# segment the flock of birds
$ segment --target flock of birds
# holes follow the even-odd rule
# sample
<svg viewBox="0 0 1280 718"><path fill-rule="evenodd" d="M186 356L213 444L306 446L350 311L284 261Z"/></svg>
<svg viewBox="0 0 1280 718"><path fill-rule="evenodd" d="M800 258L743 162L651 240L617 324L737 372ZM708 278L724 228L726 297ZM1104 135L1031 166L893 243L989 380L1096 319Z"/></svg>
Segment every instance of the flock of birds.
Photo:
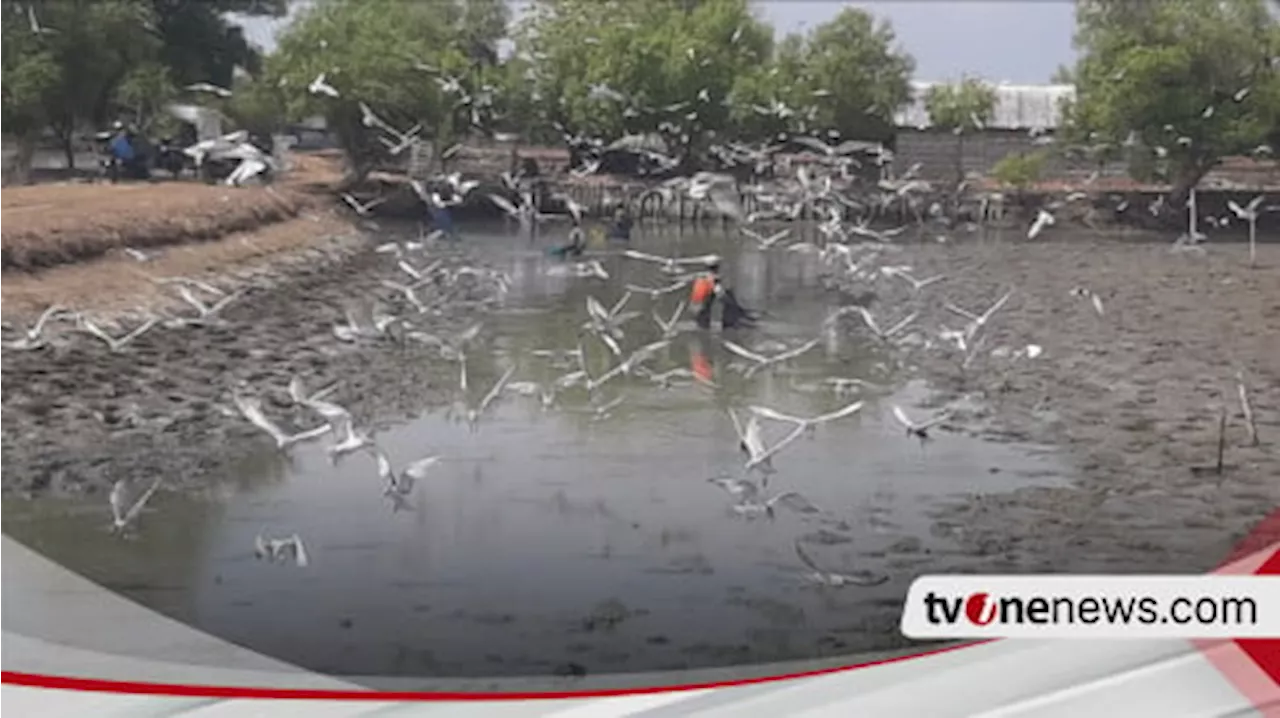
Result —
<svg viewBox="0 0 1280 718"><path fill-rule="evenodd" d="M653 367L682 332L686 301L661 309L665 297L686 288L710 257L659 256L627 248L621 256L651 265L667 278L658 286L629 284L611 307L589 296L577 345L537 351L535 355L566 371L548 384L513 380L518 367L509 366L477 402L472 400L467 353L481 341L482 322L449 336L426 331L423 320L503 302L511 281L504 273L442 256L416 263L442 232L415 241L384 243L376 251L389 257L397 277L381 279L388 301L353 303L332 330L333 340L346 343L418 344L457 364L460 412L474 432L501 399L513 393L536 398L545 410L557 406L562 393L580 387L590 400L584 410L596 421L608 419L624 400L624 393L607 400L603 391L626 377L666 388L677 382L710 385L712 380L688 369ZM871 221L897 205L923 222L954 226L956 213L931 198L932 186L916 177L918 165L894 180L881 180L870 193L854 194L855 171L867 157L881 166L892 159L890 151L857 142L834 143L816 136L788 136L785 140L806 146L821 158L815 169L797 167L769 183L744 186L733 173L702 172L661 182L649 192L665 203L681 198L711 205L718 213L737 222L742 240L756 243L760 251L810 254L819 259L830 287L846 290L897 282L907 293L907 307L946 276L915 277L912 267L882 261L899 248L892 239L907 228L872 230ZM847 317L854 317L868 339L894 352L953 351L965 368L984 351L989 325L1015 293L1011 288L979 313L944 300L940 306L961 324L919 330L920 309L893 320L874 314L866 301L847 303L826 316L813 339L792 346L769 342L750 347L723 335L723 347L742 361L732 366L745 380L791 363L819 346L825 333L841 330ZM326 439L329 456L366 455L394 511L411 508L408 499L443 460L434 453L397 466L349 410L330 399L338 384L310 392L296 375L287 388L291 403L315 416L315 426L292 430L268 415L262 399L237 388L231 399L236 412L285 452L305 443ZM743 459L740 472L707 480L730 495L732 512L745 517L774 516L779 506L805 515L823 512L797 490L768 493L775 459L803 435L861 412L866 402L860 399L823 415L799 416L758 404L727 410ZM190 278L155 279L171 287L190 312L156 312L130 330L114 335L82 313L54 305L3 347L33 351L49 345L49 323L69 319L78 331L101 341L113 352L122 352L151 330L223 323L222 312L242 296ZM198 165L211 158L241 161L226 182L236 186L277 167L274 160L240 132L200 141L185 151ZM612 87L592 86L592 99L625 105L624 113L664 113L659 133L686 147L699 126L699 105L712 101L705 89L695 99L660 108L642 108ZM134 524L162 482L121 481L110 491L111 530L121 533ZM520 178L505 175L506 196L487 192L488 200L526 228L547 219ZM714 144L710 152L729 167L749 165L759 174L775 173L781 143L758 146ZM821 567L796 539L794 549L812 581L830 587L877 585L889 577L862 571L836 571ZM395 156L419 141L422 124L400 130L360 101L362 123ZM468 92L459 80L423 65L481 128L493 103L493 87ZM413 190L433 210L463 203L481 184L451 173L434 179L451 190L447 196L415 180ZM253 549L259 559L309 565L308 554L300 535L279 538L257 535ZM598 173L605 153L620 146L560 129L566 143L585 159L574 175ZM898 405L890 412L908 437L924 442L950 413L915 419ZM789 241L791 229L760 232L760 222L819 217L817 241ZM611 282L611 276L598 256L559 265L557 272L588 281ZM1039 210L1025 235L1034 240L1056 223L1055 209L1086 197L1070 197ZM812 121L816 107L798 109L776 102L752 108L761 115ZM658 339L628 347L632 321L648 316L657 331ZM874 385L859 378L828 377L825 382L838 393L873 391ZM989 355L1014 360L1034 360L1044 350L1030 345L992 349ZM1260 196L1245 205L1230 203L1230 212L1253 228L1263 209ZM174 104L169 112L199 127L212 112L196 105ZM680 164L675 155L643 148L652 172L668 172ZM306 88L313 95L335 98L344 96L322 72ZM1101 316L1106 312L1100 297L1084 286L1071 291ZM1173 247L1202 250L1195 220ZM361 200L346 194L343 199L359 215L368 215L383 199ZM591 369L589 342L603 349L609 365L603 372ZM771 445L764 437L765 421L790 427ZM584 220L584 208L560 196L576 226ZM230 91L203 83L187 89L227 97ZM636 297L648 297L648 311L631 309ZM759 210L746 212L741 201L749 193ZM32 31L46 32L31 14ZM1231 99L1239 103L1249 93L1244 89ZM400 313L387 311L388 302L400 305ZM1158 215L1162 199L1148 207Z"/></svg>
<svg viewBox="0 0 1280 718"><path fill-rule="evenodd" d="M664 308L667 298L685 289L714 256L663 256L629 248L616 252L622 260L648 264L660 279L651 283L624 283L619 298L608 305L593 295L587 298L576 346L540 349L532 354L564 372L556 379L542 383L515 380L516 366L510 367L475 401L467 357L482 341L483 320L454 333L428 330L430 320L502 305L512 279L501 271L467 262L463 253L447 246L437 254L439 231L417 240L386 242L374 248L394 276L381 276L382 295L375 300L352 301L331 329L333 341L351 344L419 345L458 365L457 414L476 432L497 403L513 394L535 398L546 411L561 405L561 396L573 389L585 391L587 405L565 408L586 413L594 421L607 420L624 401L625 394L605 395L620 380L640 381L663 388L678 384L715 386L713 380L686 368L656 366L679 335L692 329L684 320L689 304L681 299ZM409 498L443 459L434 453L397 466L377 443L370 428L359 426L350 411L332 400L337 384L311 391L295 376L286 390L291 404L316 418L313 425L297 430L270 416L262 399L241 386L231 396L235 412L265 435L283 453L305 443L327 439L329 456L367 455L394 512L410 508ZM868 339L896 352L916 348L958 351L966 367L985 343L985 329L1014 294L1011 289L979 313L944 301L941 306L961 322L954 328L915 331L920 311L888 321L860 303L835 309L815 330L815 338L791 346L769 340L749 346L728 333L720 338L724 348L738 360L727 368L747 380L788 365L818 347L827 332L839 331L846 317L855 317ZM818 416L801 416L758 404L727 410L743 457L740 475L715 477L707 480L730 494L732 512L743 517L774 516L778 507L810 515L823 512L796 490L768 493L776 458L802 436L862 411L864 399ZM890 241L893 232L879 233L857 224L847 224L833 215L819 234L822 243L789 241L791 228L765 233L750 223L740 227L741 241L756 242L762 252L814 253L833 278L873 286L890 283L906 292L909 303L947 279L944 275L916 278L911 267L880 261L901 248ZM160 309L130 331L111 333L83 313L56 306L44 311L35 324L4 343L5 348L33 351L56 341L47 330L53 321L71 320L78 332L101 341L112 352L126 352L140 336L157 329L228 323L221 314L248 290L228 291L190 278L153 278L172 289L186 311ZM134 523L160 484L121 480L111 491L112 529L121 533ZM827 586L876 585L888 577L857 571L822 570L797 542L795 549L811 580ZM280 537L257 536L253 552L265 561L309 562L301 536ZM600 256L553 265L550 270L619 289ZM891 413L907 435L923 442L948 413L918 419L896 405ZM837 395L875 390L873 383L850 377L828 377L826 381ZM994 355L1033 360L1042 350L1030 345ZM783 437L769 443L763 430L768 422L789 427ZM604 369L593 368L592 355L608 357ZM1100 315L1101 299L1081 288ZM636 335L657 334L652 341L631 342ZM653 329L633 329L640 318ZM638 301L648 301L647 309L635 308Z"/></svg>

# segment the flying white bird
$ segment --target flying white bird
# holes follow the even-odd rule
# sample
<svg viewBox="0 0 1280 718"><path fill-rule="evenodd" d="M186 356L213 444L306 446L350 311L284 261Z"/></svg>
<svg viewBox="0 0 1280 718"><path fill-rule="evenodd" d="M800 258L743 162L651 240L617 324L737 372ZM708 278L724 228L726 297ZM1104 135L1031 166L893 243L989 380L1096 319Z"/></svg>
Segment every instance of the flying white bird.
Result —
<svg viewBox="0 0 1280 718"><path fill-rule="evenodd" d="M879 338L884 341L889 341L900 333L918 317L919 312L914 312L886 329L881 328L870 311L863 306L857 306L853 309L858 313L867 327Z"/></svg>
<svg viewBox="0 0 1280 718"><path fill-rule="evenodd" d="M804 429L809 429L825 423L849 416L860 411L865 402L857 401L835 411L809 418L804 418L786 414L764 406L750 406L750 411L754 414L769 419L793 424Z"/></svg>
<svg viewBox="0 0 1280 718"><path fill-rule="evenodd" d="M394 471L388 458L382 450L375 446L371 451L375 458L379 477L387 483L383 494L395 493L402 496L411 492L416 481L425 480L430 469L440 461L440 457L432 456L416 460L408 465L398 473Z"/></svg>
<svg viewBox="0 0 1280 718"><path fill-rule="evenodd" d="M309 565L309 559L300 535L296 534L284 539L267 538L260 534L255 537L254 552L256 558L274 563L291 557L297 567L305 567Z"/></svg>
<svg viewBox="0 0 1280 718"><path fill-rule="evenodd" d="M342 198L358 215L365 216L369 214L371 209L387 201L385 197L377 197L363 204L349 193L342 193Z"/></svg>
<svg viewBox="0 0 1280 718"><path fill-rule="evenodd" d="M921 422L911 420L900 406L894 405L891 410L895 418L905 429L908 437L914 436L919 438L922 442L929 439L928 433L929 429L941 423L947 419L949 415L941 414Z"/></svg>
<svg viewBox="0 0 1280 718"><path fill-rule="evenodd" d="M736 500L732 507L736 513L747 516L763 514L773 519L776 506L781 505L798 513L816 514L820 510L798 492L792 491L781 493L767 499L761 495L761 489L753 481L724 477L714 477L707 480L729 493Z"/></svg>
<svg viewBox="0 0 1280 718"><path fill-rule="evenodd" d="M340 93L326 81L327 77L326 73L320 73L308 86L308 93L320 95L321 94L334 98L340 97Z"/></svg>
<svg viewBox="0 0 1280 718"><path fill-rule="evenodd" d="M805 577L823 586L838 588L849 586L856 586L867 587L879 585L888 581L888 576L862 571L853 574L833 572L820 568L816 563L803 549L801 543L798 539L794 544L795 552L802 563L812 572Z"/></svg>
<svg viewBox="0 0 1280 718"><path fill-rule="evenodd" d="M126 346L158 323L160 318L153 316L141 325L125 335L118 338L111 336L91 321L82 315L77 315L76 319L78 328L95 336L107 344L112 352L119 352Z"/></svg>
<svg viewBox="0 0 1280 718"><path fill-rule="evenodd" d="M1042 232L1045 227L1050 226L1056 223L1055 217L1044 209L1040 209L1035 220L1029 229L1027 235L1028 239L1034 239Z"/></svg>
<svg viewBox="0 0 1280 718"><path fill-rule="evenodd" d="M233 93L229 90L225 88L205 82L200 82L185 87L185 90L193 92L201 92L213 94L219 97L226 98L231 97Z"/></svg>
<svg viewBox="0 0 1280 718"><path fill-rule="evenodd" d="M109 495L109 500L113 521L111 529L113 533L123 533L129 525L135 521L142 511L145 505L162 483L162 478L157 478L150 486L140 493L135 494L136 486L136 481L128 479L121 479L115 482Z"/></svg>
<svg viewBox="0 0 1280 718"><path fill-rule="evenodd" d="M797 347L767 357L728 340L723 340L725 347L735 354L755 363L746 373L749 376L759 369L782 363L801 356L819 345L823 339L819 337L809 341Z"/></svg>
<svg viewBox="0 0 1280 718"><path fill-rule="evenodd" d="M63 315L67 310L59 305L51 305L38 318L35 324L25 332L22 337L16 340L3 342L4 348L23 350L34 349L44 345L46 341L42 335L45 326L49 321Z"/></svg>
<svg viewBox="0 0 1280 718"><path fill-rule="evenodd" d="M270 420L263 411L260 399L233 394L233 400L240 413L253 424L271 436L279 449L286 449L297 443L313 439L328 433L331 429L330 425L326 423L318 427L293 434L288 434L278 425Z"/></svg>

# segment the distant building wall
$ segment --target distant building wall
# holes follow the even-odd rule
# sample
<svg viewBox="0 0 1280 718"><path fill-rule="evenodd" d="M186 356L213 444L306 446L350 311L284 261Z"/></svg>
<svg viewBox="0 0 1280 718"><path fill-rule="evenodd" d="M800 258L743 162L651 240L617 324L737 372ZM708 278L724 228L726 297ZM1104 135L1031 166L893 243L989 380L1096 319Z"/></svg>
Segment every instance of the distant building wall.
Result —
<svg viewBox="0 0 1280 718"><path fill-rule="evenodd" d="M919 177L929 180L949 180L955 177L957 138L951 131L903 129L897 133L894 163L896 174L900 174L916 164L920 164ZM1040 149L1026 131L998 130L987 130L983 132L965 135L963 142L963 168L965 173L989 174L991 169L1001 160L1010 154L1029 153Z"/></svg>

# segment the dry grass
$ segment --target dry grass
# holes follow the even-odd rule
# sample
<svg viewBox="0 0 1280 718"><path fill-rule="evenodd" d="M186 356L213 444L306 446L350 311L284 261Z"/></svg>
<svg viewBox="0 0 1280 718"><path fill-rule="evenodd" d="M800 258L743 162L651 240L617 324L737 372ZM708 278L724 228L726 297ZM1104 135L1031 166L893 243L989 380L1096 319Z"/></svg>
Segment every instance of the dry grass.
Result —
<svg viewBox="0 0 1280 718"><path fill-rule="evenodd" d="M306 248L319 238L350 232L351 225L334 212L319 212L280 222L248 232L223 236L217 241L169 246L154 260L143 263L122 254L114 253L88 261L54 267L35 274L6 273L0 288L0 299L6 319L33 316L52 304L109 312L173 301L172 292L146 277L199 276L206 273L270 261L289 252Z"/></svg>
<svg viewBox="0 0 1280 718"><path fill-rule="evenodd" d="M193 276L271 261L315 244L316 239L350 232L353 226L332 209L331 191L341 176L338 161L332 154L294 155L290 172L271 188L236 188L179 182L127 185L53 185L13 188L1 197L4 223L2 228L3 280L0 297L6 319L36 314L51 304L111 311L172 300L169 293L146 276ZM147 248L156 258L141 263L116 248Z"/></svg>
<svg viewBox="0 0 1280 718"><path fill-rule="evenodd" d="M0 230L0 268L8 275L12 270L31 271L99 257L116 248L143 248L211 240L294 218L306 209L323 205L319 191L331 185L338 175L332 156L296 156L294 170L277 186L240 188L184 182L114 185L52 185L11 188L2 198L3 226Z"/></svg>

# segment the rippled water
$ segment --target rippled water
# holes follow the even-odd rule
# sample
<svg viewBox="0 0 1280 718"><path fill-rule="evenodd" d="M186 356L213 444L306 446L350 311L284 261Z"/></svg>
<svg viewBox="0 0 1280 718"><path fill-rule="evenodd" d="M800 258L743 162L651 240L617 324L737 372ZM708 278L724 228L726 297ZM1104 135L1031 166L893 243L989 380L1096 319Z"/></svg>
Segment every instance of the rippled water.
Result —
<svg viewBox="0 0 1280 718"><path fill-rule="evenodd" d="M438 409L380 431L375 437L397 467L435 452L444 460L410 498L412 510L392 512L369 456L357 453L333 465L321 445L301 445L286 459L262 443L245 446L242 465L217 497L158 496L137 539L125 542L104 540L101 508L43 500L6 510L7 531L102 584L213 634L311 669L350 674L470 676L539 675L582 668L594 673L686 668L858 652L904 644L896 629L902 595L915 575L973 565L930 520L931 510L961 493L1003 491L1045 481L1058 468L1049 453L942 432L926 447L906 439L887 411L893 403L914 407L927 399L927 386L894 374L889 359L854 335L828 334L818 349L783 368L745 380L715 335L687 330L650 366L657 371L707 361L716 375L717 390L679 384L665 390L640 377L612 382L600 391L604 399L625 398L609 418L592 420L582 390L566 392L559 407L543 411L536 398L509 396L473 431ZM605 252L610 282L550 276L545 247L559 239L554 231L532 242L503 231L474 231L465 238L488 262L508 269L514 281L507 309L484 322L493 350L470 360L473 401L514 361L517 380L544 381L563 373L530 351L573 346L589 293L610 306L626 282L658 286L665 278L655 267ZM814 337L834 298L818 288L816 260L794 253L763 254L714 232L701 235L639 234L633 244L647 252L723 253L726 276L745 304L770 312L759 328L736 337L742 344L797 343ZM740 473L743 461L726 408L758 403L801 415L827 412L859 397L835 395L821 380L832 376L863 378L892 388L867 398L862 413L819 428L777 456L768 491L798 490L824 512L807 516L780 509L774 519L746 520L730 511L730 497L706 479ZM793 545L800 537L817 560L832 567L888 574L880 586L823 589L806 582ZM259 534L304 537L312 564L304 568L255 560L252 540ZM645 313L627 325L627 348L657 339L648 297L636 296L629 306ZM657 299L657 312L668 317L683 293ZM596 372L608 365L602 346L589 346ZM788 428L765 422L768 444Z"/></svg>

